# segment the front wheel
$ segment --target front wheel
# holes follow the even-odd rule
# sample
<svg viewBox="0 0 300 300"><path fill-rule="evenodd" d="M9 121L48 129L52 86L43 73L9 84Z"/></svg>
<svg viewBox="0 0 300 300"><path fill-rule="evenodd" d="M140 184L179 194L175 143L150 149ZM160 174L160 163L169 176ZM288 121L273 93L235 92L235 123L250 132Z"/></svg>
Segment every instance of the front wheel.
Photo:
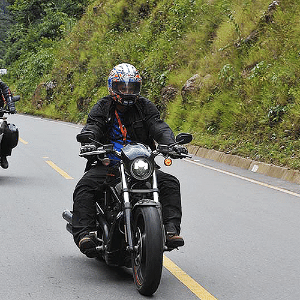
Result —
<svg viewBox="0 0 300 300"><path fill-rule="evenodd" d="M159 285L161 277L163 261L163 230L161 218L158 209L153 206L141 206L143 207L138 207L134 214L133 228L134 234L134 242L135 250L132 256L132 263L133 275L136 287L141 294L147 296L152 295L157 289Z"/></svg>

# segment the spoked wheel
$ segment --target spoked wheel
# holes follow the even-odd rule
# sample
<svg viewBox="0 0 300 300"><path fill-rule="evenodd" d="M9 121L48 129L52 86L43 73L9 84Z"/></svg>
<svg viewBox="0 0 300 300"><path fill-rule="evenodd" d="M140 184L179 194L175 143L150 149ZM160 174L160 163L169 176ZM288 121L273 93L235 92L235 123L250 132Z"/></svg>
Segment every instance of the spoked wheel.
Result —
<svg viewBox="0 0 300 300"><path fill-rule="evenodd" d="M134 224L133 228L134 232L134 238L135 250L132 256L132 264L134 280L137 288L140 293L147 296L152 295L157 289L159 285L161 277L163 261L163 230L160 216L157 208L150 206L144 206L142 207L138 207L134 215Z"/></svg>

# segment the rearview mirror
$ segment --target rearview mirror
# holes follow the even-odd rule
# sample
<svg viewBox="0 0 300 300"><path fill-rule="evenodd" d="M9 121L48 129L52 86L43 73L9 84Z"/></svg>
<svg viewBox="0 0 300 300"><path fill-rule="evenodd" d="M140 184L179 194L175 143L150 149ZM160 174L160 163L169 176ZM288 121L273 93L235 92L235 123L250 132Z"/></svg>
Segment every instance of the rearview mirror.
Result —
<svg viewBox="0 0 300 300"><path fill-rule="evenodd" d="M179 144L187 144L191 142L193 138L192 134L186 133L181 133L177 135L176 138L176 142Z"/></svg>
<svg viewBox="0 0 300 300"><path fill-rule="evenodd" d="M13 96L12 98L12 102L16 102L20 100L20 96L18 94L17 96Z"/></svg>

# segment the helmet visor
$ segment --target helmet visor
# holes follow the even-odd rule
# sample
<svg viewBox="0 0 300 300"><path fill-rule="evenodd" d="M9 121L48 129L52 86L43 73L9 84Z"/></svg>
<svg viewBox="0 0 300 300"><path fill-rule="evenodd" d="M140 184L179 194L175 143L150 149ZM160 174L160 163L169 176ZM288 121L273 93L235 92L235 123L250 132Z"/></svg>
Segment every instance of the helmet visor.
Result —
<svg viewBox="0 0 300 300"><path fill-rule="evenodd" d="M138 95L140 94L141 86L141 82L127 82L129 83L123 82L113 82L112 85L112 89L114 93L124 95Z"/></svg>

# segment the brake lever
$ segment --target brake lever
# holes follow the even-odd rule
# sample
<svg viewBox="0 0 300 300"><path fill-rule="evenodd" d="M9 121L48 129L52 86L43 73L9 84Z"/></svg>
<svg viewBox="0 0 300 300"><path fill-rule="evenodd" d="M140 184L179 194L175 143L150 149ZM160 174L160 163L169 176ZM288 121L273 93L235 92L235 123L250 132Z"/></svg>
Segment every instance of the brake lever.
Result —
<svg viewBox="0 0 300 300"><path fill-rule="evenodd" d="M96 155L106 154L106 150L102 149L99 150L99 149L96 150L88 152L79 153L79 156L82 157Z"/></svg>

